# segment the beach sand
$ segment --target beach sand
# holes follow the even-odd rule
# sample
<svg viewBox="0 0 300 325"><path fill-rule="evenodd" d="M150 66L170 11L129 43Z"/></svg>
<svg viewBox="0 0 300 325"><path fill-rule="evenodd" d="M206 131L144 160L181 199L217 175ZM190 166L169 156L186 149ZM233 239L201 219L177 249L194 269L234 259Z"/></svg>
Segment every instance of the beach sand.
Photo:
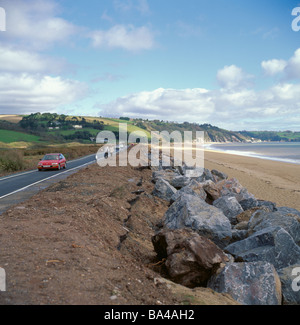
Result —
<svg viewBox="0 0 300 325"><path fill-rule="evenodd" d="M219 170L225 173L231 178L237 178L242 185L247 188L249 192L253 194L258 199L271 201L276 203L278 207L286 206L300 210L300 165L279 162L249 157L228 154L217 152L210 150L205 150L205 168Z"/></svg>

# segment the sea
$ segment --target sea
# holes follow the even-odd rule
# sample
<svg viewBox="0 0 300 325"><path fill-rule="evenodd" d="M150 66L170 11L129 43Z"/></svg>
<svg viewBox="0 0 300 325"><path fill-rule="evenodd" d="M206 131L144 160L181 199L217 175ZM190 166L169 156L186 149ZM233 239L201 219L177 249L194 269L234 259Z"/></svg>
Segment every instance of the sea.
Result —
<svg viewBox="0 0 300 325"><path fill-rule="evenodd" d="M300 142L257 142L253 143L240 143L208 144L204 145L207 149L226 153L263 159L270 160L278 161L295 164L300 164Z"/></svg>

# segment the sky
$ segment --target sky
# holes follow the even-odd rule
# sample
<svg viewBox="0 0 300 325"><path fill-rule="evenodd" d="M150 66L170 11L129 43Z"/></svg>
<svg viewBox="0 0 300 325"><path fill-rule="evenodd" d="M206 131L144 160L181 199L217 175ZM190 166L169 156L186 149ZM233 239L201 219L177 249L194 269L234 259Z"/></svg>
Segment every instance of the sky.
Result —
<svg viewBox="0 0 300 325"><path fill-rule="evenodd" d="M0 0L0 114L26 114L38 112L53 112L70 115L114 117L127 117L180 122L207 123L233 131L250 130L285 130L300 131L300 2L288 0L121 0Z"/></svg>

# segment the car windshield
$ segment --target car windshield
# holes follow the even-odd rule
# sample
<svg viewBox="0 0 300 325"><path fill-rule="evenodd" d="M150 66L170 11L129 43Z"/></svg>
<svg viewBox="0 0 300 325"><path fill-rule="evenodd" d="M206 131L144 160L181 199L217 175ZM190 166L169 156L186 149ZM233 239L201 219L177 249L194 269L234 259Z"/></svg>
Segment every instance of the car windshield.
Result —
<svg viewBox="0 0 300 325"><path fill-rule="evenodd" d="M59 160L59 156L57 155L47 155L42 159L45 160Z"/></svg>

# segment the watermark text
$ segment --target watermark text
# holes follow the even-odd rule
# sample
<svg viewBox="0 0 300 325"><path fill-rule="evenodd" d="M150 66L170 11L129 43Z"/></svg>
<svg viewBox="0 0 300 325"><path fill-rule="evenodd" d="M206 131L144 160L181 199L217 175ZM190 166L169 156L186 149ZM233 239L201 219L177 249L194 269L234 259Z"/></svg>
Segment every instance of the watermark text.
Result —
<svg viewBox="0 0 300 325"><path fill-rule="evenodd" d="M292 22L292 30L296 32L299 32L300 30L300 7L295 7L292 11L292 16L296 16L296 17Z"/></svg>
<svg viewBox="0 0 300 325"><path fill-rule="evenodd" d="M6 30L6 12L4 8L0 7L0 32L5 32Z"/></svg>
<svg viewBox="0 0 300 325"><path fill-rule="evenodd" d="M2 292L6 291L6 273L4 269L2 268L0 268L0 292Z"/></svg>
<svg viewBox="0 0 300 325"><path fill-rule="evenodd" d="M105 145L97 152L97 162L100 167L111 166L121 166L144 167L148 166L155 167L167 167L171 166L176 167L184 167L190 168L190 172L202 171L204 164L204 132L201 131L193 132L186 131L182 133L177 131L170 133L166 131L158 132L151 132L151 134L141 131L136 131L128 134L127 129L127 124L120 123L119 126L119 133L116 138L115 133L108 131L103 131L98 134L96 142ZM119 153L118 157L119 161L117 163L117 157L116 153ZM194 177L192 174L190 177Z"/></svg>
<svg viewBox="0 0 300 325"><path fill-rule="evenodd" d="M300 267L299 267L292 269L292 274L293 278L295 276L294 280L292 282L292 290L295 292L299 292L300 290Z"/></svg>

